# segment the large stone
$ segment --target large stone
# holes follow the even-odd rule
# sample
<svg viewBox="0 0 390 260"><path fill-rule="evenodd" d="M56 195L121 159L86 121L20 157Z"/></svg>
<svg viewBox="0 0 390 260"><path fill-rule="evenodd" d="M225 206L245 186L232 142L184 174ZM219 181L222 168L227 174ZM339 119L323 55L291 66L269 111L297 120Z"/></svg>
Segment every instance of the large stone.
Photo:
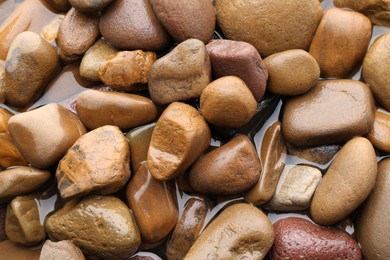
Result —
<svg viewBox="0 0 390 260"><path fill-rule="evenodd" d="M370 193L374 186L377 173L377 164L375 151L371 143L366 139L362 137L357 137L346 143L337 155L329 168L325 174L314 195L310 207L311 218L317 223L321 225L332 225L337 223L345 218L364 202Z"/></svg>
<svg viewBox="0 0 390 260"><path fill-rule="evenodd" d="M128 141L118 127L107 125L91 131L78 139L72 146L58 164L56 175L59 191L63 199L78 197L91 193L104 194L110 194L122 188L129 179L131 174L130 169L130 153Z"/></svg>
<svg viewBox="0 0 390 260"><path fill-rule="evenodd" d="M75 115L60 105L52 103L28 112L15 115L9 120L8 126L10 133L16 145L23 156L33 166L39 168L47 168L58 162L78 138L86 133L86 129Z"/></svg>
<svg viewBox="0 0 390 260"><path fill-rule="evenodd" d="M47 239L42 248L39 260L85 260L85 258L83 254L80 249L76 246L75 246L73 242L69 240L65 240L57 242L53 242Z"/></svg>
<svg viewBox="0 0 390 260"><path fill-rule="evenodd" d="M302 146L328 144L332 144L349 140L353 137L367 134L371 129L374 123L375 107L374 101L371 93L367 85L359 81L351 80L326 80L320 82L308 92L302 95L288 99L285 105L282 122L282 128L284 136L289 143Z"/></svg>
<svg viewBox="0 0 390 260"><path fill-rule="evenodd" d="M369 133L368 132L367 137L373 145L373 146L381 151L386 152L390 152L390 115L387 113L383 111L377 110L375 114L375 119L373 127Z"/></svg>
<svg viewBox="0 0 390 260"><path fill-rule="evenodd" d="M137 250L141 241L139 230L129 209L122 201L115 197L109 196L88 196L80 201L74 200L67 203L63 208L56 212L47 219L45 224L46 230L50 238L55 241L66 240L72 240L76 246L78 246L89 259L126 259L134 254Z"/></svg>
<svg viewBox="0 0 390 260"><path fill-rule="evenodd" d="M172 102L177 101L199 98L203 90L211 81L211 65L209 56L205 44L199 40L194 39L190 39L181 43L177 46L169 53L156 61L152 66L148 76L149 85L149 92L152 99L156 104L168 104Z"/></svg>
<svg viewBox="0 0 390 260"><path fill-rule="evenodd" d="M257 48L262 57L265 57L278 52L293 49L302 49L307 50L309 46L322 16L322 9L318 0L300 0L296 1L282 0L277 1L269 0L251 0L247 1L241 0L237 1L225 0L216 0L215 3L218 23L224 34L228 39L248 42Z"/></svg>

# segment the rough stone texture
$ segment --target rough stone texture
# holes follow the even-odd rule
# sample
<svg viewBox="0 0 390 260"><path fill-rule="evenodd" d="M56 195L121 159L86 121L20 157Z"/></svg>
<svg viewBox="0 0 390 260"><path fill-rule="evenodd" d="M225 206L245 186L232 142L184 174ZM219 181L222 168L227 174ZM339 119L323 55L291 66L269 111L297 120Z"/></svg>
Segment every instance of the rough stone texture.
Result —
<svg viewBox="0 0 390 260"><path fill-rule="evenodd" d="M216 0L215 4L218 23L224 34L228 39L248 42L257 48L262 57L265 57L278 52L293 49L302 49L307 50L309 46L322 16L322 9L318 0L301 0L292 2L288 0L272 1L274 0L251 0L247 1L241 0L237 1L225 0Z"/></svg>
<svg viewBox="0 0 390 260"><path fill-rule="evenodd" d="M98 72L100 80L114 90L125 91L133 91L146 88L145 84L148 84L148 74L152 65L156 60L156 54L153 52L145 52L141 50L134 51L122 51L107 57L106 61L101 64Z"/></svg>
<svg viewBox="0 0 390 260"><path fill-rule="evenodd" d="M236 128L240 128L249 122L255 114L257 107L257 103L251 91L241 79L235 76L225 76L214 81L207 85L207 86L202 92L200 98L200 109L202 114L206 121L219 127Z"/></svg>
<svg viewBox="0 0 390 260"><path fill-rule="evenodd" d="M192 188L199 194L216 195L229 195L238 194L246 191L249 189L258 181L261 169L260 162L255 148L248 137L244 135L240 135L235 137L225 144L220 147L215 149L201 157L192 167L189 176L189 181Z"/></svg>
<svg viewBox="0 0 390 260"><path fill-rule="evenodd" d="M220 215L211 222L196 241L184 259L189 260L196 259L263 259L271 247L274 240L274 231L271 222L263 212L257 208L251 205L243 203L238 203L225 208Z"/></svg>
<svg viewBox="0 0 390 260"><path fill-rule="evenodd" d="M326 78L345 78L351 74L363 58L365 54L371 38L372 25L369 19L363 15L352 11L335 8L331 8L325 12L314 37L310 47L310 53L317 61L321 69L321 76Z"/></svg>
<svg viewBox="0 0 390 260"><path fill-rule="evenodd" d="M75 246L73 242L69 240L65 240L57 242L53 242L47 239L42 248L39 260L85 260L85 258L81 250L76 246Z"/></svg>
<svg viewBox="0 0 390 260"><path fill-rule="evenodd" d="M329 168L325 174L314 195L310 207L311 218L317 223L321 225L332 225L337 223L342 220L355 210L367 198L374 186L377 173L377 168L376 155L372 144L366 139L362 137L357 137L346 143L337 155Z"/></svg>
<svg viewBox="0 0 390 260"><path fill-rule="evenodd" d="M77 10L81 12L98 12L113 2L113 0L68 0L71 5Z"/></svg>
<svg viewBox="0 0 390 260"><path fill-rule="evenodd" d="M38 204L34 195L29 195L27 196L19 196L12 200L8 206L6 220L6 224L5 228L7 236L14 243L27 246L36 244L41 241L45 238L45 232L40 220Z"/></svg>
<svg viewBox="0 0 390 260"><path fill-rule="evenodd" d="M376 260L389 259L390 253L389 242L390 244L390 239L389 235L390 225L389 221L387 221L390 214L390 204L387 202L390 195L390 159L384 159L379 163L377 176L375 185L372 192L361 211L360 211L356 227L357 239L361 246L365 259L371 259Z"/></svg>
<svg viewBox="0 0 390 260"><path fill-rule="evenodd" d="M266 207L274 211L285 211L287 212L304 210L309 208L311 199L318 185L322 178L321 172L316 168L310 166L300 165L296 165L288 171L285 178L281 181L277 188L273 197Z"/></svg>
<svg viewBox="0 0 390 260"><path fill-rule="evenodd" d="M45 171L37 169L30 167L24 167L22 166L8 169L0 172L0 202L8 200L20 195L24 195L29 193L39 188L46 182L50 179L51 175L51 171Z"/></svg>
<svg viewBox="0 0 390 260"><path fill-rule="evenodd" d="M359 246L353 238L343 231L335 228L320 227L305 219L293 217L278 220L274 225L275 233L275 241L269 255L271 260L290 259L339 259L358 260L362 259L362 255Z"/></svg>
<svg viewBox="0 0 390 260"><path fill-rule="evenodd" d="M315 163L324 165L330 162L333 158L339 151L341 149L341 145L334 144L332 145L313 146L309 147L303 147L292 145L288 143L287 144L287 148L288 154L308 161L312 163Z"/></svg>
<svg viewBox="0 0 390 260"><path fill-rule="evenodd" d="M142 96L124 93L106 92L95 90L87 90L78 96L76 103L76 107L77 113L82 123L89 129L94 129L106 125L111 125L118 126L120 129L125 130L152 122L157 116L157 108L150 99Z"/></svg>
<svg viewBox="0 0 390 260"><path fill-rule="evenodd" d="M351 80L326 80L320 82L308 92L302 95L288 99L284 109L282 124L282 130L287 142L297 145L304 146L330 144L346 141L356 136L367 134L371 129L374 123L375 107L374 101L371 93L367 85L359 81Z"/></svg>
<svg viewBox="0 0 390 260"><path fill-rule="evenodd" d="M264 62L269 74L267 85L267 90L272 93L279 95L299 95L305 93L317 84L320 74L320 68L316 60L306 51L296 49L294 50L289 50L274 54L267 57Z"/></svg>
<svg viewBox="0 0 390 260"><path fill-rule="evenodd" d="M2 259L7 260L23 259L24 260L39 260L39 259L41 248L20 246L13 243L9 240L5 240L7 241L0 242L0 252L2 252L2 256L1 254Z"/></svg>
<svg viewBox="0 0 390 260"><path fill-rule="evenodd" d="M245 200L257 206L258 206L270 200L274 194L280 177L285 166L287 150L285 141L282 135L281 122L277 121L267 129L262 141L260 155L262 166L261 174L258 181L253 188L250 189L244 196Z"/></svg>
<svg viewBox="0 0 390 260"><path fill-rule="evenodd" d="M149 86L149 92L152 99L156 104L168 104L172 102L177 101L199 98L202 91L211 81L211 65L209 56L205 44L199 40L193 39L189 39L179 44L169 53L156 61L152 66L148 76Z"/></svg>
<svg viewBox="0 0 390 260"><path fill-rule="evenodd" d="M118 127L108 125L96 129L87 133L76 141L61 160L58 165L56 173L58 188L62 198L66 199L83 196L92 192L99 194L110 194L121 189L129 179L131 174L130 169L130 154L129 145L127 140Z"/></svg>
<svg viewBox="0 0 390 260"><path fill-rule="evenodd" d="M141 240L138 228L132 215L128 207L122 201L115 197L109 196L88 196L80 201L74 200L67 203L63 208L56 212L47 219L45 225L46 230L51 240L72 240L76 246L80 248L88 259L125 259L133 255L137 250L140 244Z"/></svg>
<svg viewBox="0 0 390 260"><path fill-rule="evenodd" d="M377 39L371 46L368 51L364 59L363 64L362 73L364 80L371 90L376 100L384 106L386 110L390 110L390 75L386 69L389 65L390 56L390 52L388 51L388 47L390 43L390 33L387 33Z"/></svg>
<svg viewBox="0 0 390 260"><path fill-rule="evenodd" d="M144 243L154 243L162 240L171 232L177 223L178 215L178 208L176 204L176 199L174 191L174 187L171 182L162 182L155 179L153 177L150 173L145 163L140 165L136 173L127 186L126 191L126 199L129 206L133 212L141 234L142 239Z"/></svg>
<svg viewBox="0 0 390 260"><path fill-rule="evenodd" d="M169 46L170 40L169 35L156 16L151 5L149 0L116 0L104 10L101 17L99 26L101 33L110 44L121 49L134 50L138 49L154 51L161 50Z"/></svg>
<svg viewBox="0 0 390 260"><path fill-rule="evenodd" d="M384 152L390 152L390 116L388 113L383 111L377 110L375 114L375 119L373 127L366 137L370 140L374 147Z"/></svg>
<svg viewBox="0 0 390 260"><path fill-rule="evenodd" d="M73 8L68 11L59 28L58 34L56 40L57 45L59 50L59 55L62 60L67 63L72 63L77 61L81 59L82 55L92 46L99 35L99 16L95 14L85 14L80 12Z"/></svg>
<svg viewBox="0 0 390 260"><path fill-rule="evenodd" d="M107 43L106 39L100 39L92 46L88 50L84 55L81 61L80 68L80 74L82 77L92 81L100 81L99 74L99 68L101 64L105 62L108 57L118 52L118 50Z"/></svg>
<svg viewBox="0 0 390 260"><path fill-rule="evenodd" d="M8 104L15 107L26 107L40 97L46 85L53 75L57 67L59 59L54 47L38 35L32 32L24 32L19 34L12 43L8 52L5 67L4 83L5 89L5 98Z"/></svg>
<svg viewBox="0 0 390 260"><path fill-rule="evenodd" d="M216 20L213 6L211 1L207 0L193 0L190 5L186 0L150 0L152 7L158 18L170 34L178 43L192 38L198 39L206 43L212 39L215 27Z"/></svg>
<svg viewBox="0 0 390 260"><path fill-rule="evenodd" d="M41 31L41 37L48 41L49 42L54 42L57 37L59 29L59 27L63 20L65 16L65 15L60 14L58 15L50 21L50 23L45 26Z"/></svg>
<svg viewBox="0 0 390 260"><path fill-rule="evenodd" d="M264 63L255 47L248 43L240 41L224 40L213 40L206 45L210 57L212 68L214 78L219 78L225 76L236 76L242 79L251 91L258 102L263 96L266 88L268 76L267 68Z"/></svg>
<svg viewBox="0 0 390 260"><path fill-rule="evenodd" d="M181 174L204 153L209 146L211 135L209 127L203 118L196 109L186 104L178 102L175 102L168 106L158 120L154 130L152 136L148 152L147 163L149 169L154 178L161 180L169 180L177 177Z"/></svg>

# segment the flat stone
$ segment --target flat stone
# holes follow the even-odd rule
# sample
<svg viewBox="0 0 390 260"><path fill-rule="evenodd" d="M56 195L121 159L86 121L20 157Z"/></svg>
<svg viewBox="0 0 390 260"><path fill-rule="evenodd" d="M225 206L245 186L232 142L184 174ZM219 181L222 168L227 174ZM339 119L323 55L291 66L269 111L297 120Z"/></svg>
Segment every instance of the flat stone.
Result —
<svg viewBox="0 0 390 260"><path fill-rule="evenodd" d="M390 152L390 115L386 112L378 110L377 110L375 114L375 119L373 127L366 137L370 140L374 147L384 152Z"/></svg>
<svg viewBox="0 0 390 260"><path fill-rule="evenodd" d="M311 218L318 224L323 225L332 225L337 223L346 217L361 205L368 196L373 188L375 183L377 168L376 154L372 145L366 138L358 137L351 140L345 144L337 155L329 168L325 174L314 195L310 207Z"/></svg>
<svg viewBox="0 0 390 260"><path fill-rule="evenodd" d="M158 120L153 132L148 152L147 165L153 177L161 181L171 180L179 176L187 170L206 150L209 146L211 135L209 127L203 118L196 109L186 104L178 102L175 102L168 106Z"/></svg>
<svg viewBox="0 0 390 260"><path fill-rule="evenodd" d="M131 174L130 169L130 153L128 141L118 127L110 125L106 125L89 132L78 139L72 146L58 164L56 175L58 185L58 189L62 198L67 199L75 197L80 197L89 193L102 194L110 194L122 188L129 179Z"/></svg>
<svg viewBox="0 0 390 260"><path fill-rule="evenodd" d="M18 114L10 118L8 125L10 133L14 141L16 146L25 159L34 167L41 168L47 168L53 165L59 161L78 138L86 133L86 129L75 115L60 105L52 103L31 111Z"/></svg>
<svg viewBox="0 0 390 260"><path fill-rule="evenodd" d="M205 44L199 40L193 39L189 39L179 44L170 52L156 61L152 66L148 76L148 82L149 92L152 99L156 104L168 104L172 102L199 98L203 90L211 81L211 65L209 56Z"/></svg>
<svg viewBox="0 0 390 260"><path fill-rule="evenodd" d="M374 123L375 107L374 101L371 93L367 85L359 81L344 79L346 80L330 80L320 81L314 88L302 95L288 99L285 105L283 114L282 125L283 134L287 142L301 146L308 146L339 143L340 142L347 141L353 137L367 134L371 129Z"/></svg>
<svg viewBox="0 0 390 260"><path fill-rule="evenodd" d="M69 240L65 240L57 242L53 242L47 239L42 248L39 260L85 260L85 258L81 250L76 246L75 246L73 242Z"/></svg>
<svg viewBox="0 0 390 260"><path fill-rule="evenodd" d="M68 0L71 5L77 10L81 12L98 12L113 2L113 0Z"/></svg>

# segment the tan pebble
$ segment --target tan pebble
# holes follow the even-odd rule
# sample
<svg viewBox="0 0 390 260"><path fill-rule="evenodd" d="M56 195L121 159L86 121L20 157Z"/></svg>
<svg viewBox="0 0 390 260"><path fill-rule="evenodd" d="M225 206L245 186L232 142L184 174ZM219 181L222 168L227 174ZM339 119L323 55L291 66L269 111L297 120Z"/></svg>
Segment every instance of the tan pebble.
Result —
<svg viewBox="0 0 390 260"><path fill-rule="evenodd" d="M377 110L375 114L375 121L373 127L366 137L370 140L374 147L384 152L390 152L390 116L387 112L383 111Z"/></svg>
<svg viewBox="0 0 390 260"><path fill-rule="evenodd" d="M65 16L61 14L62 15L58 15L54 18L53 18L51 22L43 28L41 32L41 36L49 42L51 42L55 40L57 36L59 28L60 25Z"/></svg>

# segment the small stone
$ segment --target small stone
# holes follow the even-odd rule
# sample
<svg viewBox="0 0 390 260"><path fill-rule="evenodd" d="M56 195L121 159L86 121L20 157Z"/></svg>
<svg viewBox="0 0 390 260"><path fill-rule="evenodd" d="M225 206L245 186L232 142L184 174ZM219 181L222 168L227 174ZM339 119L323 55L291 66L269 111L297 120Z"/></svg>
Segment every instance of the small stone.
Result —
<svg viewBox="0 0 390 260"><path fill-rule="evenodd" d="M40 247L29 247L21 246L17 245L9 240L5 240L7 241L0 242L0 251L2 254L1 256L3 260L13 260L18 259L39 260L40 253L41 249Z"/></svg>
<svg viewBox="0 0 390 260"><path fill-rule="evenodd" d="M169 53L156 61L152 66L148 76L148 82L149 92L152 99L156 104L168 104L172 102L177 101L199 98L203 90L211 81L211 65L209 56L205 44L199 40L193 39L189 39L179 44Z"/></svg>
<svg viewBox="0 0 390 260"><path fill-rule="evenodd" d="M19 196L12 200L8 206L6 220L6 233L8 238L14 243L27 246L36 244L41 241L45 238L45 232L40 220L39 211L36 199L34 195L29 195L27 196Z"/></svg>
<svg viewBox="0 0 390 260"><path fill-rule="evenodd" d="M257 103L252 93L243 80L235 76L225 76L214 81L207 85L207 86L202 92L200 98L200 109L202 114L206 121L219 127L236 128L240 128L249 122L255 114L257 107Z"/></svg>
<svg viewBox="0 0 390 260"><path fill-rule="evenodd" d="M284 179L279 181L280 183L277 188L273 197L269 202L266 207L274 211L287 211L285 212L298 211L308 209L310 205L311 199L318 185L322 178L321 172L316 168L310 166L300 165L296 165L289 170Z"/></svg>
<svg viewBox="0 0 390 260"><path fill-rule="evenodd" d="M50 21L50 23L45 26L42 30L41 33L41 37L48 41L49 42L53 42L57 37L60 25L62 22L65 16L61 14L59 15L58 15Z"/></svg>
<svg viewBox="0 0 390 260"><path fill-rule="evenodd" d="M341 145L336 144L330 145L315 146L305 147L297 146L287 143L287 148L288 154L308 161L312 163L315 163L324 165L330 162L339 151L341 149Z"/></svg>
<svg viewBox="0 0 390 260"><path fill-rule="evenodd" d="M277 221L274 225L275 233L275 242L269 254L271 260L282 259L337 259L360 260L362 259L362 255L359 246L353 238L343 231L335 228L330 228L318 226L305 219L293 217L289 217Z"/></svg>
<svg viewBox="0 0 390 260"><path fill-rule="evenodd" d="M71 5L77 10L81 12L98 12L113 2L113 0L68 0Z"/></svg>
<svg viewBox="0 0 390 260"><path fill-rule="evenodd" d="M258 102L263 96L267 85L268 73L267 69L256 48L247 42L227 40L223 39L224 40L213 40L206 45L210 57L213 75L215 79L225 76L236 76L242 79L251 91Z"/></svg>
<svg viewBox="0 0 390 260"><path fill-rule="evenodd" d="M66 155L59 162L56 174L58 189L63 199L78 197L91 193L104 194L110 194L122 188L129 179L131 174L130 169L130 153L128 141L117 126L106 125L89 132L78 139L69 149Z"/></svg>
<svg viewBox="0 0 390 260"><path fill-rule="evenodd" d="M374 186L377 172L377 164L375 151L371 143L366 138L358 137L351 140L345 144L337 155L329 168L325 174L314 195L310 207L311 218L317 223L321 225L332 225L337 223L345 218L363 203L370 193Z"/></svg>
<svg viewBox="0 0 390 260"><path fill-rule="evenodd" d="M57 242L53 242L47 239L42 248L39 260L85 260L85 258L81 250L76 246L75 246L73 242L69 240L65 240Z"/></svg>
<svg viewBox="0 0 390 260"><path fill-rule="evenodd" d="M325 12L314 37L310 47L310 53L317 61L321 69L321 76L327 78L345 78L351 74L363 58L365 54L371 38L372 25L369 19L365 16L359 13L347 10L336 8L331 8Z"/></svg>
<svg viewBox="0 0 390 260"><path fill-rule="evenodd" d="M149 170L153 177L161 181L171 180L179 176L191 166L206 150L209 146L211 135L209 127L203 118L196 109L184 103L175 102L168 106L158 120L153 132L148 152L147 163Z"/></svg>
<svg viewBox="0 0 390 260"><path fill-rule="evenodd" d="M33 167L42 168L47 168L53 165L59 161L78 138L86 133L86 129L75 115L60 105L52 103L37 109L15 115L10 119L8 125L10 133L18 149L23 156Z"/></svg>
<svg viewBox="0 0 390 260"><path fill-rule="evenodd" d="M156 54L153 52L145 52L141 50L137 50L135 51L122 51L107 57L106 61L102 62L98 72L100 80L108 86L115 90L124 91L133 91L145 89L149 79L147 77L152 65L156 60Z"/></svg>
<svg viewBox="0 0 390 260"><path fill-rule="evenodd" d="M17 108L26 107L39 98L48 82L54 74L59 61L55 48L49 43L38 35L32 32L23 32L18 35L12 43L8 53L5 68L4 84L5 88L5 98L8 104Z"/></svg>
<svg viewBox="0 0 390 260"><path fill-rule="evenodd" d="M68 11L71 7L71 5L70 5L68 0L46 0L47 2L55 8L61 11Z"/></svg>
<svg viewBox="0 0 390 260"><path fill-rule="evenodd" d="M193 38L198 39L206 43L212 39L215 27L216 19L212 2L209 0L198 0L192 1L190 5L184 0L176 1L178 0L150 0L151 4L156 15L168 32L172 35L176 42L181 42Z"/></svg>
<svg viewBox="0 0 390 260"><path fill-rule="evenodd" d="M104 10L101 16L99 27L102 35L112 46L123 49L132 50L143 49L141 50L156 51L167 48L170 42L170 37L169 35L158 19L155 14L149 0L115 0L106 8Z"/></svg>
<svg viewBox="0 0 390 260"><path fill-rule="evenodd" d="M85 14L80 12L73 8L68 11L59 28L58 34L56 40L57 45L59 50L59 55L62 60L67 63L72 63L77 61L81 59L85 52L92 46L99 35L99 16L94 14Z"/></svg>
<svg viewBox="0 0 390 260"><path fill-rule="evenodd" d="M272 93L279 95L288 95L286 96L299 95L305 93L317 84L320 76L320 68L316 60L306 51L297 49L293 50L288 50L271 55L264 59L265 66L267 67L269 75L267 85L267 89Z"/></svg>
<svg viewBox="0 0 390 260"><path fill-rule="evenodd" d="M51 175L50 171L46 171L37 169L30 167L15 167L0 172L0 202L9 200L14 198L14 197L27 194L39 188L50 179Z"/></svg>
<svg viewBox="0 0 390 260"><path fill-rule="evenodd" d="M369 133L367 135L367 139L372 143L374 147L384 152L390 152L390 115L387 113L377 110L375 114L375 119L373 127Z"/></svg>
<svg viewBox="0 0 390 260"><path fill-rule="evenodd" d="M91 81L100 81L99 74L99 68L101 64L105 62L108 57L118 52L118 50L107 43L106 39L100 39L92 46L88 50L84 55L81 61L80 68L80 75L84 78Z"/></svg>
<svg viewBox="0 0 390 260"><path fill-rule="evenodd" d="M188 260L209 259L263 259L273 244L274 238L274 230L272 224L265 214L259 209L249 204L243 203L237 203L226 208L211 222L196 241L184 259Z"/></svg>
<svg viewBox="0 0 390 260"><path fill-rule="evenodd" d="M246 135L241 135L235 137L225 144L220 147L215 149L201 157L192 167L189 176L190 185L198 194L215 195L232 195L241 193L246 191L249 189L258 181L261 169L261 165L254 146Z"/></svg>
<svg viewBox="0 0 390 260"><path fill-rule="evenodd" d="M137 250L141 241L140 233L133 217L128 207L122 201L115 197L111 196L88 196L80 201L76 200L69 201L63 208L56 212L47 219L45 225L46 230L51 240L57 241L66 240L72 240L74 244L80 248L87 258L100 259L125 259L133 255Z"/></svg>

